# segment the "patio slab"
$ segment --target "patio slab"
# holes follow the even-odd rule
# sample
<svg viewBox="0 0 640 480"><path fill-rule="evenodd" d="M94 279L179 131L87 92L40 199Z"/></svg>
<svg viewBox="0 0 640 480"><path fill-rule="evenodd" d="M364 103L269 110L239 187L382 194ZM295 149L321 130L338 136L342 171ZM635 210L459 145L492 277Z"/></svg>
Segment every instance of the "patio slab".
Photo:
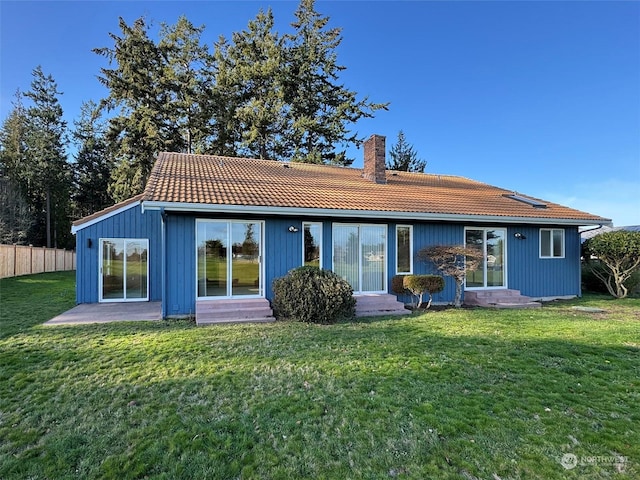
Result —
<svg viewBox="0 0 640 480"><path fill-rule="evenodd" d="M68 325L98 323L106 323L120 321L156 321L162 319L161 302L128 302L126 303L113 303L81 304L55 317L44 323L44 325Z"/></svg>

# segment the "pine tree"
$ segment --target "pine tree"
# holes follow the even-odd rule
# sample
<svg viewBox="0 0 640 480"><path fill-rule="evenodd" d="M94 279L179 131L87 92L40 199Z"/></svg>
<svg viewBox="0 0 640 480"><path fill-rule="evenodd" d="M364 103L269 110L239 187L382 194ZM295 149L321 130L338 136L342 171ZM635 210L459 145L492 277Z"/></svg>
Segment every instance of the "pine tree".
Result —
<svg viewBox="0 0 640 480"><path fill-rule="evenodd" d="M214 83L209 91L212 104L211 113L212 127L212 138L207 149L208 153L225 156L237 156L240 143L242 139L242 133L236 113L242 102L240 92L242 87L236 80L234 76L234 66L229 54L230 45L224 36L220 36L214 47L213 59L208 67L214 73Z"/></svg>
<svg viewBox="0 0 640 480"><path fill-rule="evenodd" d="M238 121L237 127L241 133L241 154L262 159L283 159L285 153L282 143L282 135L287 129L287 119L281 79L283 58L281 45L277 33L273 31L274 21L272 12L269 8L266 13L261 10L255 18L249 22L247 29L233 34L232 42L227 49L228 60L233 67L228 73L231 77L231 83L236 85L234 90L238 96L235 112L235 116Z"/></svg>
<svg viewBox="0 0 640 480"><path fill-rule="evenodd" d="M27 170L23 167L26 163L26 137L27 121L26 110L22 102L23 94L18 90L15 95L12 110L4 121L0 133L0 243L17 244L29 244L29 233L35 222L33 212L24 196L28 193Z"/></svg>
<svg viewBox="0 0 640 480"><path fill-rule="evenodd" d="M74 122L75 128L72 133L72 137L77 146L77 152L75 156L74 173L74 181L75 185L73 197L74 207L74 216L78 218L91 214L115 203L107 191L114 162L109 154L105 137L106 133L106 124L101 119L98 105L93 100L82 104L79 119Z"/></svg>
<svg viewBox="0 0 640 480"><path fill-rule="evenodd" d="M103 101L103 106L109 110L117 108L119 113L111 118L107 135L107 140L117 165L113 172L109 192L116 201L121 201L142 191L152 167L156 156L161 151L185 151L185 143L178 125L171 121L172 117L168 109L171 99L171 89L167 88L166 69L166 61L162 51L147 35L148 28L143 18L138 19L130 26L120 17L119 24L123 36L109 34L115 44L113 48L96 48L94 52L107 58L110 64L116 63L115 68L102 68L100 82L109 89L109 97Z"/></svg>
<svg viewBox="0 0 640 480"><path fill-rule="evenodd" d="M3 122L0 132L0 175L11 178L12 182L21 188L26 186L26 170L20 166L25 163L26 149L26 144L27 118L26 110L22 102L23 93L17 90L15 94L15 98L12 103L13 107L7 118ZM27 193L25 188L21 193Z"/></svg>
<svg viewBox="0 0 640 480"><path fill-rule="evenodd" d="M201 37L205 26L195 27L185 16L181 16L176 24L172 26L166 24L162 25L158 47L166 61L161 79L171 98L167 106L169 120L180 133L183 143L183 151L189 153L205 151L211 132L210 122L213 105L209 90L213 82L213 71L207 67L213 62L207 46L201 44Z"/></svg>
<svg viewBox="0 0 640 480"><path fill-rule="evenodd" d="M348 89L339 83L339 74L346 69L337 63L337 55L336 50L342 41L341 28L328 28L329 19L315 11L315 0L301 0L295 13L296 21L292 23L295 33L286 36L287 77L285 87L286 101L290 108L292 132L288 140L294 151L295 159L302 162L350 164L354 159L346 159L344 151L336 153L336 145L359 144L364 140L348 129L361 118L371 118L376 110L387 109L388 104L372 103L366 98L357 101L357 93Z"/></svg>
<svg viewBox="0 0 640 480"><path fill-rule="evenodd" d="M27 244L29 231L33 223L33 217L27 203L19 189L12 180L4 176L0 176L0 243L7 244Z"/></svg>
<svg viewBox="0 0 640 480"><path fill-rule="evenodd" d="M397 141L392 147L389 153L390 153L391 160L386 167L391 170L417 172L424 172L427 162L418 158L413 146L408 143L402 130L399 130Z"/></svg>
<svg viewBox="0 0 640 480"><path fill-rule="evenodd" d="M57 85L51 75L46 76L39 65L34 71L30 90L23 95L32 100L32 106L28 107L26 113L26 135L25 139L26 151L23 166L26 172L27 200L36 214L42 212L42 216L36 217L35 232L29 236L40 245L46 238L46 247L67 246L71 241L69 215L69 200L71 184L71 170L66 157L66 123L63 119L63 111L57 96L62 93L57 90Z"/></svg>

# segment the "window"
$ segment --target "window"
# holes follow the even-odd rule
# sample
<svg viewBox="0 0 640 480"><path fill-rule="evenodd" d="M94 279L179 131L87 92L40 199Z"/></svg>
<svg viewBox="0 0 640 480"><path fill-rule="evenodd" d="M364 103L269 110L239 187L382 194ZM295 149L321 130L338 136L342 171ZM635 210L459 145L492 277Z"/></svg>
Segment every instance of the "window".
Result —
<svg viewBox="0 0 640 480"><path fill-rule="evenodd" d="M149 239L142 239L111 238L113 239L99 239L100 253L99 302L141 301L147 301L149 289L149 264L148 259Z"/></svg>
<svg viewBox="0 0 640 480"><path fill-rule="evenodd" d="M411 274L413 269L412 240L412 226L406 225L396 225L396 274Z"/></svg>
<svg viewBox="0 0 640 480"><path fill-rule="evenodd" d="M540 258L564 258L564 229L540 229Z"/></svg>
<svg viewBox="0 0 640 480"><path fill-rule="evenodd" d="M322 269L322 223L303 223L303 266L314 266Z"/></svg>
<svg viewBox="0 0 640 480"><path fill-rule="evenodd" d="M483 254L483 260L480 266L476 270L466 271L465 283L465 287L469 289L478 288L506 288L506 271L505 267L506 255L506 230L499 228L483 228L469 227L465 229L465 246L478 248Z"/></svg>

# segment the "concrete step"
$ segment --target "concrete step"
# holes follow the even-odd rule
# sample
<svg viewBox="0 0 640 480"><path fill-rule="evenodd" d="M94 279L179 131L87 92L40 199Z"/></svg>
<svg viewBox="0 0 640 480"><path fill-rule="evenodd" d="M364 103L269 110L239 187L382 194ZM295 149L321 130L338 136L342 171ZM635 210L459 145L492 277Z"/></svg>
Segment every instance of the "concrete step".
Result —
<svg viewBox="0 0 640 480"><path fill-rule="evenodd" d="M464 305L497 308L537 308L542 307L540 303L532 301L531 297L521 295L520 290L506 289L498 289L494 290L464 291Z"/></svg>
<svg viewBox="0 0 640 480"><path fill-rule="evenodd" d="M410 314L411 312L405 308L403 303L398 301L396 295L384 294L364 294L362 295L356 295L356 317L391 315L401 315Z"/></svg>
<svg viewBox="0 0 640 480"><path fill-rule="evenodd" d="M229 323L273 322L275 319L268 300L262 298L258 299L234 299L196 301L196 324L199 325Z"/></svg>

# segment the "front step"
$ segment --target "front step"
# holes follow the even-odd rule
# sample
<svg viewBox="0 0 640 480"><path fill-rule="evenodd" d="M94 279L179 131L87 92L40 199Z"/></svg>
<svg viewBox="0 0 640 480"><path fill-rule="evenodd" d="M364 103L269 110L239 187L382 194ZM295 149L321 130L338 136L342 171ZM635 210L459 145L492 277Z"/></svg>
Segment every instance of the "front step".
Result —
<svg viewBox="0 0 640 480"><path fill-rule="evenodd" d="M464 304L470 306L475 306L507 309L540 308L542 303L532 301L531 297L521 295L520 290L506 289L499 289L497 290L487 290L465 291L464 296Z"/></svg>
<svg viewBox="0 0 640 480"><path fill-rule="evenodd" d="M403 303L398 301L396 295L386 294L364 294L360 295L356 295L356 316L359 317L373 316L394 315L401 315L410 314L411 312L405 308Z"/></svg>
<svg viewBox="0 0 640 480"><path fill-rule="evenodd" d="M275 321L269 301L263 298L256 299L242 299L208 300L196 301L196 325L204 325L230 323L258 323L271 322Z"/></svg>

